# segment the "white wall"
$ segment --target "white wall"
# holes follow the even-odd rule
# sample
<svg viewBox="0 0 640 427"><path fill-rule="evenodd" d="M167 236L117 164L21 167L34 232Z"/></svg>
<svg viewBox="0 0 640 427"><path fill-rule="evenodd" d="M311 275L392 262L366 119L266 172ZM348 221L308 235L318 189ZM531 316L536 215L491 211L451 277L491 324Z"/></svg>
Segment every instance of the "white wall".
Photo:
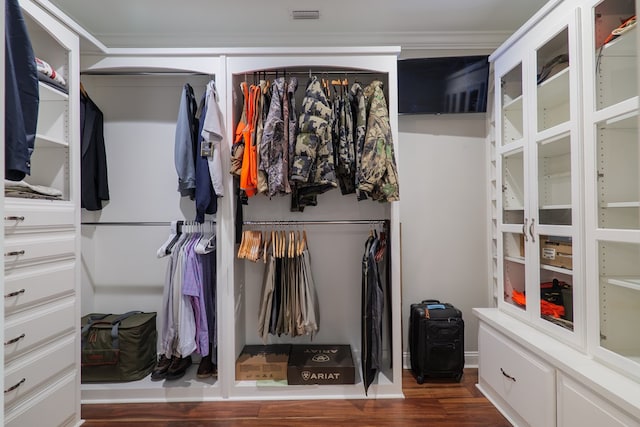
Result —
<svg viewBox="0 0 640 427"><path fill-rule="evenodd" d="M485 114L463 114L459 115L404 115L399 117L399 153L398 158L401 198L401 224L403 307L403 351L408 351L407 331L410 304L426 299L436 299L451 303L462 310L465 323L465 349L468 353L477 351L478 322L471 313L471 308L487 306L488 296L486 204Z"/></svg>

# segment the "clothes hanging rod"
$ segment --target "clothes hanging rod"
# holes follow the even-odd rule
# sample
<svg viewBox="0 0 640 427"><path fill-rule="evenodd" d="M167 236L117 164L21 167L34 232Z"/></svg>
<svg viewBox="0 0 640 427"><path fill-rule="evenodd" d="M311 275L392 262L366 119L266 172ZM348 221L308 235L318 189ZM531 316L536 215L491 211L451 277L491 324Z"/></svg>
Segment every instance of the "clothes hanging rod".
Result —
<svg viewBox="0 0 640 427"><path fill-rule="evenodd" d="M383 220L377 219L375 220L305 220L268 220L264 221L260 220L254 221L243 221L243 225L348 225L359 224L363 225L384 224L390 220Z"/></svg>
<svg viewBox="0 0 640 427"><path fill-rule="evenodd" d="M88 70L86 71L81 71L80 74L83 75L106 76L206 76L211 77L214 75L209 73L193 72L183 72L175 71L177 72L149 71L94 71Z"/></svg>
<svg viewBox="0 0 640 427"><path fill-rule="evenodd" d="M161 222L82 222L81 225L98 226L170 226L172 222L168 221L163 221ZM194 221L189 221L181 220L181 222L186 225L195 224L201 224ZM204 223L214 223L216 221L208 220Z"/></svg>
<svg viewBox="0 0 640 427"><path fill-rule="evenodd" d="M327 75L382 75L387 73L382 71L352 70L328 70L324 71L320 70L290 70L281 69L277 70L264 70L266 71L257 70L249 72L235 74L236 76L263 75L271 76L276 75L282 76L295 74L296 75L303 75L308 76L309 74L318 76Z"/></svg>

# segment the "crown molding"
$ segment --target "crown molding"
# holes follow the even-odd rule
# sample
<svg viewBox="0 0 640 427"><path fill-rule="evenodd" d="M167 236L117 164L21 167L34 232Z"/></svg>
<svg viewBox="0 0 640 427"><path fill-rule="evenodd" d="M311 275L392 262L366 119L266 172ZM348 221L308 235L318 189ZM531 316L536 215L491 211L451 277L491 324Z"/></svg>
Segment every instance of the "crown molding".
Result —
<svg viewBox="0 0 640 427"><path fill-rule="evenodd" d="M380 46L389 45L400 46L403 51L446 51L471 50L493 51L505 41L511 34L510 32L496 31L421 31L419 32L343 32L322 33L306 32L302 33L286 32L271 32L267 34L249 34L245 33L231 34L192 33L188 34L161 33L157 34L96 34L92 36L107 47L107 51L122 48L207 48L231 48L280 46L284 47L317 46Z"/></svg>

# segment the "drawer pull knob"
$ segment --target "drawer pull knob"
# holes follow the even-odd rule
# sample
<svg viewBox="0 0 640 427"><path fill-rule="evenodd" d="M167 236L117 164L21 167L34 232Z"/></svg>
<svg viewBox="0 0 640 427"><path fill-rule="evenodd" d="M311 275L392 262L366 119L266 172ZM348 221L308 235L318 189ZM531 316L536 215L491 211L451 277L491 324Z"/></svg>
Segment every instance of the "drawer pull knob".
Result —
<svg viewBox="0 0 640 427"><path fill-rule="evenodd" d="M9 388L5 390L4 389L4 393L8 393L16 389L22 384L26 381L26 378L22 378L19 382Z"/></svg>
<svg viewBox="0 0 640 427"><path fill-rule="evenodd" d="M5 221L13 221L20 222L25 220L25 217L23 216L8 216L4 217Z"/></svg>
<svg viewBox="0 0 640 427"><path fill-rule="evenodd" d="M18 256L23 255L25 254L25 250L19 250L21 251L16 251L6 252L5 255L6 257L11 256Z"/></svg>
<svg viewBox="0 0 640 427"><path fill-rule="evenodd" d="M501 368L500 369L502 375L511 380L514 382L516 382L516 378L508 374Z"/></svg>
<svg viewBox="0 0 640 427"><path fill-rule="evenodd" d="M24 288L10 293L9 293L4 296L5 298L9 298L17 296L25 293L26 291Z"/></svg>
<svg viewBox="0 0 640 427"><path fill-rule="evenodd" d="M21 334L21 335L10 340L5 342L4 344L5 346L8 345L13 344L19 341L24 338L25 338L25 333Z"/></svg>

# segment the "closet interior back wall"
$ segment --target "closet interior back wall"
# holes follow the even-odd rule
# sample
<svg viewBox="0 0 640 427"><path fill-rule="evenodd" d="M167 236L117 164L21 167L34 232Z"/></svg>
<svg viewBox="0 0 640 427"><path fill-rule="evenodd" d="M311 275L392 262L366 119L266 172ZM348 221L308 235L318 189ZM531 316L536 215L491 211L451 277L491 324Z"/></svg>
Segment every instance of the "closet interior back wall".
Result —
<svg viewBox="0 0 640 427"><path fill-rule="evenodd" d="M116 223L157 222L167 223L174 220L195 218L195 209L192 201L181 197L177 190L177 177L174 164L175 129L181 92L185 83L192 84L198 100L204 91L209 77L184 75L98 76L82 75L82 82L89 96L104 114L104 133L110 198L101 211L82 211L82 222L112 222ZM169 236L169 225L124 225L120 226L83 225L81 246L82 258L82 313L99 312L119 313L130 310L161 311L162 295L164 284L167 258L158 258L156 252Z"/></svg>

